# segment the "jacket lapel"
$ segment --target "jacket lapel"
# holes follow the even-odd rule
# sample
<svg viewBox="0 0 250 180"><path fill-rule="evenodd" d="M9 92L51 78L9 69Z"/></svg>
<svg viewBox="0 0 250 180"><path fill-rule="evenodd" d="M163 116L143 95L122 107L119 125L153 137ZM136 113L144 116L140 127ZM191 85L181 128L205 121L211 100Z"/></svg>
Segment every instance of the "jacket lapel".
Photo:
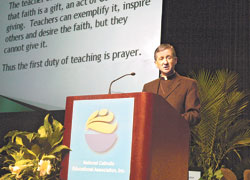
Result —
<svg viewBox="0 0 250 180"><path fill-rule="evenodd" d="M165 89L164 97L165 99L169 97L175 90L179 85L180 87L181 81L181 79L177 73L175 80L174 78L172 85L171 83L171 87L170 85L167 89Z"/></svg>

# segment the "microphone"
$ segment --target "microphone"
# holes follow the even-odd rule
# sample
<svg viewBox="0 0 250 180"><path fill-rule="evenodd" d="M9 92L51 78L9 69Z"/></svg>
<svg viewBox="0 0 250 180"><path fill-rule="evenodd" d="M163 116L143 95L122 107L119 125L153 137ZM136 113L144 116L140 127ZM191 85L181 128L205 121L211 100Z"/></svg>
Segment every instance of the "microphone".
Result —
<svg viewBox="0 0 250 180"><path fill-rule="evenodd" d="M114 80L110 83L109 90L108 94L111 94L111 87L114 82L126 76L132 75L131 76L137 75L135 74L137 73L133 72L129 74L126 74Z"/></svg>

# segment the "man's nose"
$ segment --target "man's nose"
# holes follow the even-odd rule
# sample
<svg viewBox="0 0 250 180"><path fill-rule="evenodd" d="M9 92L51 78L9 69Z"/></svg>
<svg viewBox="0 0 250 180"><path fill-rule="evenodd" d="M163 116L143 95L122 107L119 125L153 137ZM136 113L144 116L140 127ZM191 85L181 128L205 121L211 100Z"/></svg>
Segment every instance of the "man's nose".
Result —
<svg viewBox="0 0 250 180"><path fill-rule="evenodd" d="M164 58L163 62L164 64L168 64L168 62L167 58Z"/></svg>

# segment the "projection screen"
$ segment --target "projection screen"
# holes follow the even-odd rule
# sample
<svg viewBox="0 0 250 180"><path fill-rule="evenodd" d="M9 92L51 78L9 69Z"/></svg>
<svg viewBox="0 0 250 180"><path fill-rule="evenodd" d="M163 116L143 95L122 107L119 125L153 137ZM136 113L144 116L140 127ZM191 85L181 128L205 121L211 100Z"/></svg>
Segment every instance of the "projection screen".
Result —
<svg viewBox="0 0 250 180"><path fill-rule="evenodd" d="M83 95L108 94L109 85L111 81L125 74L135 72L136 76L127 76L114 83L112 87L112 93L119 93L140 92L144 84L158 77L158 71L154 64L153 54L155 49L160 43L162 5L162 1L140 0L136 1L128 0L123 1L111 0L73 0L69 1L65 0L1 0L0 13L0 20L1 24L0 31L1 35L0 58L0 95L5 96L49 110L57 110L65 108L65 101L67 96Z"/></svg>

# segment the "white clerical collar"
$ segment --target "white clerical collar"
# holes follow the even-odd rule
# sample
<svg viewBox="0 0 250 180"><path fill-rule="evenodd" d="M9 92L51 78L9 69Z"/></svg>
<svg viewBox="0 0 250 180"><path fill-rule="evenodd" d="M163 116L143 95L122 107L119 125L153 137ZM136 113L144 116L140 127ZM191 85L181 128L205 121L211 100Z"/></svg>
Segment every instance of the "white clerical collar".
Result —
<svg viewBox="0 0 250 180"><path fill-rule="evenodd" d="M166 76L160 75L162 79L167 80L171 79L176 76L176 72L175 71L170 75Z"/></svg>

